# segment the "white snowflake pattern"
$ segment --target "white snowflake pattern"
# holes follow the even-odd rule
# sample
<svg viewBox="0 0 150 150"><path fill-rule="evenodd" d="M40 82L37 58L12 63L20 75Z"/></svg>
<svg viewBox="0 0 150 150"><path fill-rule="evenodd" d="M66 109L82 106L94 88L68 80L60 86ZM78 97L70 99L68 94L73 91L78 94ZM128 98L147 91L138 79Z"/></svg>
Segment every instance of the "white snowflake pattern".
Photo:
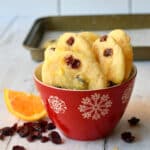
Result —
<svg viewBox="0 0 150 150"><path fill-rule="evenodd" d="M122 104L126 104L128 101L130 97L132 89L132 85L130 84L125 90L123 93L121 100L122 98Z"/></svg>
<svg viewBox="0 0 150 150"><path fill-rule="evenodd" d="M103 116L107 115L109 111L111 106L112 106L112 101L111 101L109 96L108 94L104 95L100 95L99 93L95 93L89 97L82 98L81 104L78 106L78 110L82 113L82 117L85 119L89 119L91 118L93 120L97 120L101 118Z"/></svg>
<svg viewBox="0 0 150 150"><path fill-rule="evenodd" d="M67 107L64 101L59 98L60 97L55 96L51 96L48 98L48 102L51 108L54 112L58 114L61 113L65 113L65 112L67 109Z"/></svg>

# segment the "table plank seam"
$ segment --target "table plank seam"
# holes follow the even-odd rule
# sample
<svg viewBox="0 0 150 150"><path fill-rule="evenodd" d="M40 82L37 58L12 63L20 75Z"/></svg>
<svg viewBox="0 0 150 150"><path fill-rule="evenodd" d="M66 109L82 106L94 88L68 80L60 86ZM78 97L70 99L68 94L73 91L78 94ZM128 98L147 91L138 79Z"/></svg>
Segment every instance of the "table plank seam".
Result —
<svg viewBox="0 0 150 150"><path fill-rule="evenodd" d="M5 150L8 150L10 142L11 142L12 138L12 137L11 135L7 143Z"/></svg>
<svg viewBox="0 0 150 150"><path fill-rule="evenodd" d="M107 140L107 138L104 138L104 150L106 150Z"/></svg>

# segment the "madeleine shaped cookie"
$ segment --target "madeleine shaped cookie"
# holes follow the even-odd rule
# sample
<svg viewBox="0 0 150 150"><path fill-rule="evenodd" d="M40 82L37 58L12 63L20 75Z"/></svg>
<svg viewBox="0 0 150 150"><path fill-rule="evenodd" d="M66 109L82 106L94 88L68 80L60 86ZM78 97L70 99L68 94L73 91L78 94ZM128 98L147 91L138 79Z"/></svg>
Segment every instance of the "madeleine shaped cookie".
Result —
<svg viewBox="0 0 150 150"><path fill-rule="evenodd" d="M55 51L51 57L46 61L44 61L42 69L42 81L46 84L54 86L59 87L70 89L76 89L80 90L87 89L98 89L106 87L106 80L103 74L100 70L98 62L96 60L89 58L84 55L77 52L67 51Z"/></svg>
<svg viewBox="0 0 150 150"><path fill-rule="evenodd" d="M96 39L97 39L101 36L99 35L98 35L92 32L81 32L77 35L79 35L88 41L91 47L92 47L92 46Z"/></svg>
<svg viewBox="0 0 150 150"><path fill-rule="evenodd" d="M121 83L124 79L125 75L125 61L123 52L120 46L114 41L112 37L108 36L102 36L102 37L96 40L93 45L93 50L95 53L97 57L100 64L100 66L108 81L110 81L116 84L117 84Z"/></svg>
<svg viewBox="0 0 150 150"><path fill-rule="evenodd" d="M125 31L124 31L120 29L117 29L112 31L109 33L109 37L110 35L118 44L122 49L125 57L125 79L129 79L128 78L131 72L132 68L133 56L133 52L132 47L130 42L130 38Z"/></svg>
<svg viewBox="0 0 150 150"><path fill-rule="evenodd" d="M91 50L91 47L88 41L79 35L75 33L67 32L69 33L65 33L59 37L57 44L56 52L57 51L69 51L78 52L88 56L89 57L94 57L94 55Z"/></svg>

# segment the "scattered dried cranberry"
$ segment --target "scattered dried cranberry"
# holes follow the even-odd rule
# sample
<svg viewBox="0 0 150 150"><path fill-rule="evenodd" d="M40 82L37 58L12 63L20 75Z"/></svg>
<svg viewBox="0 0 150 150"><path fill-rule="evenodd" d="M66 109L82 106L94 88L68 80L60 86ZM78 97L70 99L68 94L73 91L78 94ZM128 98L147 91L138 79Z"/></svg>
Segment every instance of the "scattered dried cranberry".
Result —
<svg viewBox="0 0 150 150"><path fill-rule="evenodd" d="M20 136L21 137L27 137L28 136L30 132L30 128L26 125L22 125L24 126L20 126L17 131L17 132Z"/></svg>
<svg viewBox="0 0 150 150"><path fill-rule="evenodd" d="M22 125L25 126L27 126L32 128L33 122L26 122Z"/></svg>
<svg viewBox="0 0 150 150"><path fill-rule="evenodd" d="M26 150L23 146L15 145L17 146L13 146L12 150Z"/></svg>
<svg viewBox="0 0 150 150"><path fill-rule="evenodd" d="M135 126L139 123L140 119L135 117L132 117L132 118L128 120L128 121L131 126Z"/></svg>
<svg viewBox="0 0 150 150"><path fill-rule="evenodd" d="M40 123L38 122L34 122L32 125L33 130L39 131L42 132L42 128Z"/></svg>
<svg viewBox="0 0 150 150"><path fill-rule="evenodd" d="M1 134L5 136L12 136L15 132L13 128L9 127L5 127L1 129Z"/></svg>
<svg viewBox="0 0 150 150"><path fill-rule="evenodd" d="M46 131L48 128L48 121L44 120L40 120L39 122L42 130L42 132L46 132Z"/></svg>
<svg viewBox="0 0 150 150"><path fill-rule="evenodd" d="M70 66L72 69L76 69L79 68L81 64L80 60L75 58L74 58L72 55L67 57L66 56L65 61L69 67Z"/></svg>
<svg viewBox="0 0 150 150"><path fill-rule="evenodd" d="M49 141L50 140L49 137L45 136L42 136L41 138L41 142L44 143Z"/></svg>
<svg viewBox="0 0 150 150"><path fill-rule="evenodd" d="M133 136L131 132L123 132L121 135L121 137L125 142L130 143L134 142L135 141L135 137Z"/></svg>
<svg viewBox="0 0 150 150"><path fill-rule="evenodd" d="M62 140L58 132L54 131L52 131L49 135L51 141L56 144L61 144L62 142Z"/></svg>
<svg viewBox="0 0 150 150"><path fill-rule="evenodd" d="M33 135L29 135L27 138L27 141L30 142L34 142L36 139Z"/></svg>
<svg viewBox="0 0 150 150"><path fill-rule="evenodd" d="M47 128L47 123L48 125L47 121L41 120L42 121L32 123L32 126L33 130L41 132L46 132Z"/></svg>
<svg viewBox="0 0 150 150"><path fill-rule="evenodd" d="M41 125L42 126L47 126L48 122L49 121L44 120L40 120L39 122Z"/></svg>
<svg viewBox="0 0 150 150"><path fill-rule="evenodd" d="M11 127L14 132L17 131L18 125L16 122L12 127Z"/></svg>
<svg viewBox="0 0 150 150"><path fill-rule="evenodd" d="M36 140L41 138L42 137L42 133L39 131L34 131L32 132L28 135L27 140L30 142L32 142Z"/></svg>
<svg viewBox="0 0 150 150"><path fill-rule="evenodd" d="M5 127L1 129L0 130L0 140L4 140L5 136L11 136L15 133L17 132L20 136L21 137L26 137L26 138L29 142L33 142L40 139L42 143L44 143L50 141L51 138L52 140L52 142L58 144L62 143L62 141L60 135L56 132L55 131L53 132L48 136L43 136L42 133L47 131L50 130L54 129L57 127L51 122L49 122L45 120L39 120L41 121L33 122L29 122L22 124L24 125L19 126L16 124L15 124L11 127ZM16 150L23 150L20 148L22 147L17 145L13 147Z"/></svg>
<svg viewBox="0 0 150 150"><path fill-rule="evenodd" d="M36 139L40 139L42 137L42 133L39 131L34 131L30 134Z"/></svg>
<svg viewBox="0 0 150 150"><path fill-rule="evenodd" d="M103 42L107 40L107 35L104 35L100 38L100 42Z"/></svg>
<svg viewBox="0 0 150 150"><path fill-rule="evenodd" d="M48 130L52 130L56 128L56 127L52 122L47 124L49 125L47 126Z"/></svg>
<svg viewBox="0 0 150 150"><path fill-rule="evenodd" d="M103 56L108 57L108 56L112 56L113 54L113 50L110 48L108 48L104 50Z"/></svg>
<svg viewBox="0 0 150 150"><path fill-rule="evenodd" d="M75 42L74 37L70 37L66 42L67 44L71 46L72 44L73 46L74 40Z"/></svg>
<svg viewBox="0 0 150 150"><path fill-rule="evenodd" d="M0 140L4 140L5 136L10 136L14 135L15 131L16 133L17 128L17 124L15 124L11 127L5 127L0 129Z"/></svg>

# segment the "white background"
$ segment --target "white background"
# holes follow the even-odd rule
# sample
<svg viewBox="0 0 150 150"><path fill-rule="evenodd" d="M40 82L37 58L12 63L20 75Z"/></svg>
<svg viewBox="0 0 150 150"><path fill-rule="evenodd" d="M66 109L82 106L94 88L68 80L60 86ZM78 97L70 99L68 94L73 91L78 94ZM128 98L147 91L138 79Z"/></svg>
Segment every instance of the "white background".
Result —
<svg viewBox="0 0 150 150"><path fill-rule="evenodd" d="M91 15L98 14L122 14L143 13L150 13L150 0L0 0L0 16L47 16L68 15L84 15L93 14Z"/></svg>

